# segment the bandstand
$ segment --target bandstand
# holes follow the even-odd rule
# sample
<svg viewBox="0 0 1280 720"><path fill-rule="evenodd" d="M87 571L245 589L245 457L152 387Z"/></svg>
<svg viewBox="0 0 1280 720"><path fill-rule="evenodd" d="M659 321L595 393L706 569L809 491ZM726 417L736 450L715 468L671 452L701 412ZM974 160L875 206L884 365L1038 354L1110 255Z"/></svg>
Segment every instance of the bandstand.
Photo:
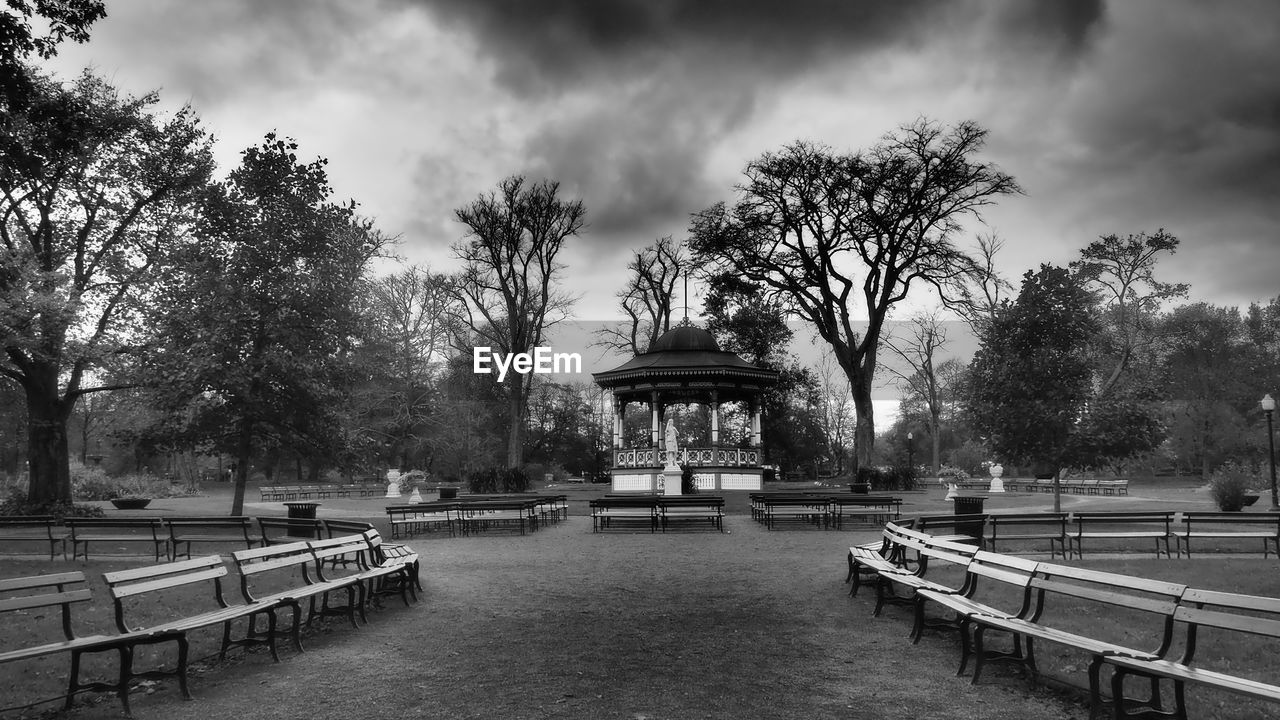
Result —
<svg viewBox="0 0 1280 720"><path fill-rule="evenodd" d="M668 406L699 403L709 408L710 426L705 443L677 449L677 463L693 467L698 490L758 490L762 488L764 456L761 437L762 393L779 379L777 371L753 366L735 354L721 350L710 332L684 323L660 336L649 348L617 368L592 374L596 384L612 393L613 422L611 471L613 492L660 492L665 462L665 440L662 431ZM746 443L722 443L721 408L728 403L741 403L747 408L749 431ZM625 448L623 428L628 407L634 403L644 406L651 420L647 445Z"/></svg>

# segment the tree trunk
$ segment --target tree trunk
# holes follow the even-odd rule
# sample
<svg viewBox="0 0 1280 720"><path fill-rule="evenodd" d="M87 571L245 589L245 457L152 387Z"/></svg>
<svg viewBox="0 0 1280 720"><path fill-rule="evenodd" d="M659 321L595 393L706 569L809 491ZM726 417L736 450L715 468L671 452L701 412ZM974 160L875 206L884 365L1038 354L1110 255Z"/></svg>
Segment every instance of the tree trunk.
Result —
<svg viewBox="0 0 1280 720"><path fill-rule="evenodd" d="M871 388L870 383L863 381L861 377L855 378L851 376L850 381L856 416L854 433L855 451L855 474L860 467L870 467L872 463L872 454L874 443L874 413L871 395Z"/></svg>
<svg viewBox="0 0 1280 720"><path fill-rule="evenodd" d="M525 408L523 393L523 387L524 379L520 376L507 379L511 384L508 394L508 413L511 424L509 431L507 454L507 468L520 468L523 464L523 436Z"/></svg>
<svg viewBox="0 0 1280 720"><path fill-rule="evenodd" d="M29 480L28 501L34 504L73 502L69 468L69 454L67 430L67 419L74 401L65 401L59 397L56 369L52 368L41 374L43 380L24 380L28 413L28 440Z"/></svg>
<svg viewBox="0 0 1280 720"><path fill-rule="evenodd" d="M233 497L233 502L230 515L237 516L243 514L243 510L245 494L249 472L250 459L252 452L253 421L246 419L241 421L237 441L235 483Z"/></svg>

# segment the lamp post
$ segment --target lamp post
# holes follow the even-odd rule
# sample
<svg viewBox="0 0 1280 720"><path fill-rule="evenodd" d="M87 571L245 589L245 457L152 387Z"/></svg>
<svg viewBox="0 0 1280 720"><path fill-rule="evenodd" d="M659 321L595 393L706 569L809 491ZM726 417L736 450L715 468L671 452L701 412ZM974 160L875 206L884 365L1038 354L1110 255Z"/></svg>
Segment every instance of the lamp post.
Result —
<svg viewBox="0 0 1280 720"><path fill-rule="evenodd" d="M908 432L906 437L908 442L907 446L908 458L908 467L912 472L913 477L914 475L913 452L913 432Z"/></svg>
<svg viewBox="0 0 1280 720"><path fill-rule="evenodd" d="M1272 415L1277 403L1268 392L1261 400L1260 404L1266 416L1267 422L1268 448L1268 456L1270 472L1270 486L1272 503L1271 511L1275 512L1280 511L1280 500L1277 495L1276 467L1272 421Z"/></svg>

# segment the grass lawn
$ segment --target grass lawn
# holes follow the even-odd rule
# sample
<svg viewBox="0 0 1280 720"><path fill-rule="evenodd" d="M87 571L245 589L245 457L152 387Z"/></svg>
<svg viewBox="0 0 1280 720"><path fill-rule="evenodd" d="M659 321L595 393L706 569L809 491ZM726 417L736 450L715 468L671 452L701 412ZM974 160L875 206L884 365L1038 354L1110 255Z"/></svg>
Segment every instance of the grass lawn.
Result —
<svg viewBox="0 0 1280 720"><path fill-rule="evenodd" d="M204 663L192 676L193 703L182 702L172 680L149 686L132 699L137 719L228 717L256 718L387 717L468 718L909 718L923 720L964 717L1003 720L1088 717L1080 692L1087 660L1041 645L1038 657L1052 684L1031 686L996 668L977 686L954 674L959 655L956 637L930 633L916 646L905 639L910 619L898 608L872 619L870 591L851 599L843 582L847 547L877 536L869 526L839 532L803 529L768 531L748 518L744 494L731 494L727 533L592 533L584 506L602 487L567 486L573 518L523 537L503 532L461 538L431 537L411 542L423 558L423 601L407 609L394 599L358 630L334 620L308 633L301 656L284 644L279 665L264 652L234 653L229 663ZM1149 553L1120 559L1088 558L1090 566L1232 591L1275 595L1280 562L1258 556L1231 557L1204 552L1192 560L1152 560ZM58 696L65 681L66 655L0 666L0 708ZM0 577L82 568L94 582L95 601L82 616L81 630L111 627L110 610L101 572L148 563L148 559L134 558L82 562L0 559ZM1274 680L1280 665L1276 649L1237 644L1203 649L1205 659ZM1277 709L1192 689L1189 694L1193 717L1227 719L1275 717ZM1209 509L1191 487L1136 491L1130 498L1065 500L1129 509L1146 504L1183 509ZM379 518L385 498L322 501L321 513ZM0 626L2 647L57 630L55 617ZM938 489L904 494L904 513L949 512ZM79 703L67 718L117 718L120 705L105 695L99 701ZM987 510L1044 509L1048 496L1009 495L989 500ZM1059 611L1094 631L1109 622L1117 632L1133 631L1123 620L1065 607ZM178 596L165 607L140 607L139 621L188 608L198 598ZM209 632L194 642L193 657L216 655L217 633ZM216 493L205 512L226 512ZM55 702L26 712L33 715L58 708ZM250 504L249 514L280 510Z"/></svg>

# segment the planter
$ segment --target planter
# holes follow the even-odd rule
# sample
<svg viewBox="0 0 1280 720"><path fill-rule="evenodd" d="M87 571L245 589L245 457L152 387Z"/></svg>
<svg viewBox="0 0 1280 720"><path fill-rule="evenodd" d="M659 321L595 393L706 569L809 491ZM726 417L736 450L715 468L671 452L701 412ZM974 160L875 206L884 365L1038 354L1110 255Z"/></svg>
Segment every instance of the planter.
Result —
<svg viewBox="0 0 1280 720"><path fill-rule="evenodd" d="M125 510L133 510L146 508L151 501L151 498L117 498L109 501L118 509Z"/></svg>
<svg viewBox="0 0 1280 720"><path fill-rule="evenodd" d="M1260 496L1256 494L1246 494L1243 499L1243 506L1246 507L1254 505L1258 500Z"/></svg>

